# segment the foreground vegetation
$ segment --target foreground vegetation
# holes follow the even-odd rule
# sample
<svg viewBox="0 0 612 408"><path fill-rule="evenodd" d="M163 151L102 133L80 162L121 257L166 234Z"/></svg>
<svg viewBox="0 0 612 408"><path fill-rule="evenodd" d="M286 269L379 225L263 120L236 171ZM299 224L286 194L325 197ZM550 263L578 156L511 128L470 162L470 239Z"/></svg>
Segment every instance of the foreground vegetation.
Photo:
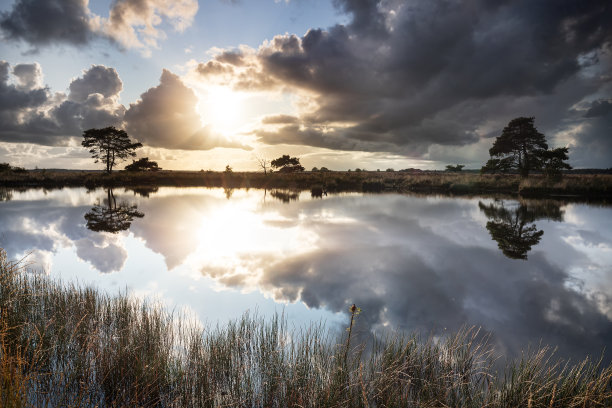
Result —
<svg viewBox="0 0 612 408"><path fill-rule="evenodd" d="M401 406L406 407L595 407L612 405L612 368L587 360L572 365L554 364L546 348L509 364L501 374L493 370L494 354L475 330L465 330L436 342L397 334L375 341L369 353L352 338L350 330L338 339L320 326L291 331L279 316L267 321L248 315L223 327L203 330L185 318L174 316L163 309L123 295L110 298L94 289L62 284L39 275L26 274L0 250L0 407L81 407L85 406L200 407L227 406L262 407L341 407ZM350 325L352 329L357 310L353 307Z"/></svg>
<svg viewBox="0 0 612 408"><path fill-rule="evenodd" d="M542 175L531 175L526 178L510 174L496 175L461 172L457 173L443 172L369 172L365 171L339 172L258 173L252 172L172 171L138 172L123 171L110 174L92 171L29 171L16 172L10 171L0 172L0 187L22 188L27 187L59 188L84 186L90 188L102 187L187 186L221 187L230 188L274 188L304 190L321 189L328 192L357 191L371 192L390 191L404 192L408 191L465 194L501 193L535 197L539 196L572 195L587 197L612 198L612 174L565 175L560 181L552 181Z"/></svg>

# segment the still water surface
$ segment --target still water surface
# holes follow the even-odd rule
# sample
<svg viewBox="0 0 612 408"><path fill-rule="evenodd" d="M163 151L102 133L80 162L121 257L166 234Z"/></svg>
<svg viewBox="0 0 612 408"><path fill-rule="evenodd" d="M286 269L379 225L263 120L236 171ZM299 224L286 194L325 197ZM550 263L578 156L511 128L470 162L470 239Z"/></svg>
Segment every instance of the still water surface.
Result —
<svg viewBox="0 0 612 408"><path fill-rule="evenodd" d="M389 328L439 335L467 326L477 326L490 333L498 355L517 356L529 345L549 344L557 347L561 357L582 358L588 354L598 357L604 347L608 345L606 360L610 360L612 341L612 208L547 200L526 201L389 194L372 195L350 194L313 198L309 194L278 191L189 188L163 188L153 191L63 189L51 191L33 190L0 193L0 244L13 259L27 256L31 268L70 281L91 284L113 293L121 291L162 302L174 309L188 310L209 326L238 317L248 310L266 316L282 311L296 327L323 320L331 329L346 326L348 307L355 302L363 311L358 320L360 330L381 332Z"/></svg>

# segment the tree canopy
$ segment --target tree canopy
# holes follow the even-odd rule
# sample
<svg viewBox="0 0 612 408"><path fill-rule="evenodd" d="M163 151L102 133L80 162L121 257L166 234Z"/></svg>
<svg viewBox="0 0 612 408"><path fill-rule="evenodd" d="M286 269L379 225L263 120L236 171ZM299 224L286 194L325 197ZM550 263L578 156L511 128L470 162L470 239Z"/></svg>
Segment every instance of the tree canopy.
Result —
<svg viewBox="0 0 612 408"><path fill-rule="evenodd" d="M158 163L154 161L150 161L148 157L144 157L136 161L132 159L132 163L125 166L125 170L130 171L158 171L162 169L158 165Z"/></svg>
<svg viewBox="0 0 612 408"><path fill-rule="evenodd" d="M544 135L534 127L534 117L520 117L511 120L503 130L501 135L496 139L489 151L491 158L480 171L485 172L499 172L518 171L522 177L527 177L531 171L538 170L542 170L545 164L548 150L548 145ZM555 157L560 158L559 153L555 153ZM567 154L567 147L565 151Z"/></svg>
<svg viewBox="0 0 612 408"><path fill-rule="evenodd" d="M300 172L305 170L303 166L300 163L299 158L295 157L291 157L288 155L284 155L270 162L271 166L276 169L280 172Z"/></svg>
<svg viewBox="0 0 612 408"><path fill-rule="evenodd" d="M88 148L90 153L95 160L96 163L101 162L105 164L107 173L111 173L113 168L117 162L125 160L130 157L135 157L135 150L143 145L137 142L132 142L125 131L111 127L107 127L100 129L89 129L83 132L84 139L81 143L83 147Z"/></svg>
<svg viewBox="0 0 612 408"><path fill-rule="evenodd" d="M568 153L568 147L559 148L545 151L543 155L543 170L546 175L549 179L561 179L561 171L565 169L568 170L572 168L569 164L564 161L569 160Z"/></svg>
<svg viewBox="0 0 612 408"><path fill-rule="evenodd" d="M465 165L458 164L456 165L446 165L446 170L444 171L451 172L461 172Z"/></svg>

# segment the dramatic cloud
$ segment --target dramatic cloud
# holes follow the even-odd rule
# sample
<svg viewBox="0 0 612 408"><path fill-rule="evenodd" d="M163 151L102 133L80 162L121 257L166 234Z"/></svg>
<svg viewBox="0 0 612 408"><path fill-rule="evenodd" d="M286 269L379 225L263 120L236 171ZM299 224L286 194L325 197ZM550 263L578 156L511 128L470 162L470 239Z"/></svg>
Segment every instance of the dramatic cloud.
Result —
<svg viewBox="0 0 612 408"><path fill-rule="evenodd" d="M76 79L71 82L67 99L51 111L52 116L64 131L74 135L80 135L82 131L91 128L97 128L109 126L120 126L126 109L118 102L119 94L122 89L122 83L115 69L99 65L94 65L88 70L83 72L83 76Z"/></svg>
<svg viewBox="0 0 612 408"><path fill-rule="evenodd" d="M49 45L58 42L80 45L87 43L93 36L90 20L90 13L88 7L88 0L16 0L11 11L0 14L0 27L8 39L16 39L23 40L35 46Z"/></svg>
<svg viewBox="0 0 612 408"><path fill-rule="evenodd" d="M587 112L584 116L588 118L599 117L611 114L612 112L612 100L598 100L593 102Z"/></svg>
<svg viewBox="0 0 612 408"><path fill-rule="evenodd" d="M8 62L4 61L0 61L0 113L5 114L27 108L34 108L40 106L46 102L49 97L48 89L41 86L37 85L43 78L38 66L21 64L16 66L13 71L18 83L14 85L9 82L10 78L10 66Z"/></svg>
<svg viewBox="0 0 612 408"><path fill-rule="evenodd" d="M122 83L115 69L99 65L94 66L84 73L83 77L73 80L69 87L70 90L69 99L76 102L84 102L91 94L98 93L105 97L111 97L119 94L122 89Z"/></svg>
<svg viewBox="0 0 612 408"><path fill-rule="evenodd" d="M612 159L611 155L612 149L612 103L605 101L595 101L586 114L586 120L577 121L577 124L569 128L570 140L572 140L570 150L574 152L576 163L576 167L590 168L597 167L603 167L612 168Z"/></svg>
<svg viewBox="0 0 612 408"><path fill-rule="evenodd" d="M197 150L206 150L218 147L248 148L240 144L229 141L222 136L213 133L209 127L202 127L200 115L196 112L197 98L194 92L183 83L179 77L165 69L161 76L159 86L150 89L141 95L141 99L135 103L131 104L125 115L125 122L128 133L136 138L141 142L149 146L173 149Z"/></svg>
<svg viewBox="0 0 612 408"><path fill-rule="evenodd" d="M96 15L88 9L88 0L16 0L11 10L0 15L0 26L6 38L12 40L23 40L35 47L64 43L75 45L84 45L96 38L108 38L128 48L140 48L146 55L151 48L158 47L158 41L165 38L165 32L158 27L164 22L168 23L177 31L182 31L191 24L198 9L197 0L182 0L169 2L161 0L115 0L107 18Z"/></svg>
<svg viewBox="0 0 612 408"><path fill-rule="evenodd" d="M222 83L244 90L293 90L308 101L300 107L299 123L291 126L269 126L265 121L256 133L262 142L303 144L337 149L397 151L404 154L431 158L431 146L452 147L470 145L491 135L489 129L501 129L513 117L527 115L538 117L551 109L556 110L556 120L542 129L548 133L562 129L563 119L573 105L597 92L611 78L603 74L593 75L594 71L606 72L610 61L599 57L607 51L612 40L612 10L606 1L583 2L566 0L552 7L545 1L459 1L336 1L341 10L353 16L349 24L334 26L326 30L312 29L303 36L282 35L262 44L259 49L242 49L221 52L210 61L200 64L196 70L204 80ZM574 89L571 99L557 100L561 86Z"/></svg>
<svg viewBox="0 0 612 408"><path fill-rule="evenodd" d="M41 67L37 62L32 64L19 64L14 67L13 71L13 75L17 78L18 86L21 90L30 91L39 88L43 88L43 79Z"/></svg>
<svg viewBox="0 0 612 408"><path fill-rule="evenodd" d="M177 31L181 31L190 26L198 9L198 0L180 0L176 1L154 0L115 0L108 19L95 19L96 26L109 37L128 48L138 48L147 49L158 46L158 41L165 38L165 33L157 27L165 20Z"/></svg>
<svg viewBox="0 0 612 408"><path fill-rule="evenodd" d="M123 85L115 69L102 66L93 66L88 70L83 72L83 76L73 80L69 87L70 91L69 96L59 93L52 96L48 88L42 86L42 72L38 64L18 64L13 69L14 82L9 75L10 66L7 62L0 61L0 140L12 142L25 142L46 145L67 145L72 138L79 137L83 130L94 127L102 127L121 124L126 109L117 101Z"/></svg>

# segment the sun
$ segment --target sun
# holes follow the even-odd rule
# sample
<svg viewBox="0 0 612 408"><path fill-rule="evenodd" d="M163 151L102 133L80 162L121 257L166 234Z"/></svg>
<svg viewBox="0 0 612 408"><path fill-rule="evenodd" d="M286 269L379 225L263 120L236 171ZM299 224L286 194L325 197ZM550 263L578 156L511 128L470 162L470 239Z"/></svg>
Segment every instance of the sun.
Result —
<svg viewBox="0 0 612 408"><path fill-rule="evenodd" d="M237 133L240 128L244 123L244 96L228 87L218 86L210 86L200 92L199 97L200 101L198 109L204 126L210 125L215 130L227 136Z"/></svg>

